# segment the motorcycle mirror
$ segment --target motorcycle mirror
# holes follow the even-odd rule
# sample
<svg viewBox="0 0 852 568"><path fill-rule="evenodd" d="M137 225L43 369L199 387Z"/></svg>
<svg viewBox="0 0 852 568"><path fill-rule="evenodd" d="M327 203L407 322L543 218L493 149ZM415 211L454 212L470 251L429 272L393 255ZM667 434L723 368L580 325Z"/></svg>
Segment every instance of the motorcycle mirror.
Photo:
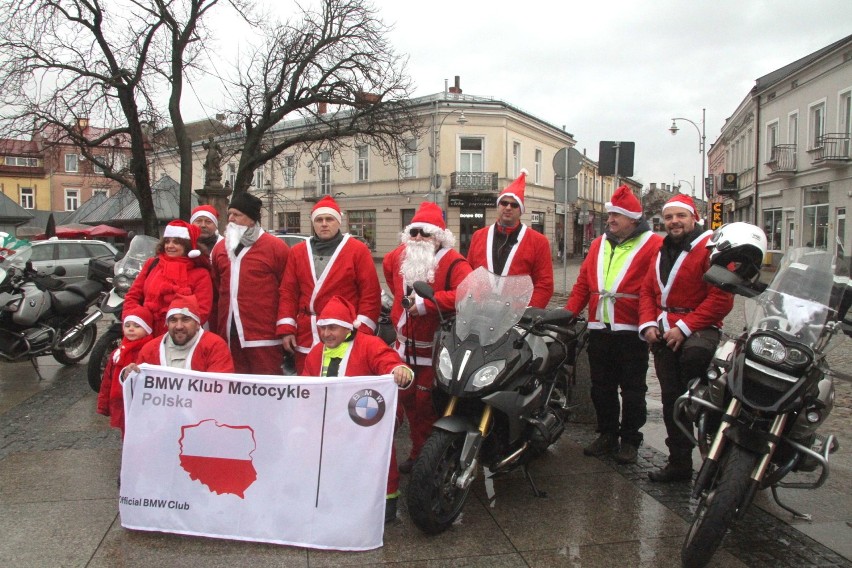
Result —
<svg viewBox="0 0 852 568"><path fill-rule="evenodd" d="M53 275L61 277L66 275L66 270L64 266L56 266L53 271Z"/></svg>
<svg viewBox="0 0 852 568"><path fill-rule="evenodd" d="M418 295L426 299L428 299L434 302L434 292L430 285L422 281L418 281L413 284L414 289Z"/></svg>
<svg viewBox="0 0 852 568"><path fill-rule="evenodd" d="M730 271L723 267L718 265L711 265L703 277L705 281L725 291L747 297L754 297L760 294L763 290L758 290L759 286L735 273Z"/></svg>

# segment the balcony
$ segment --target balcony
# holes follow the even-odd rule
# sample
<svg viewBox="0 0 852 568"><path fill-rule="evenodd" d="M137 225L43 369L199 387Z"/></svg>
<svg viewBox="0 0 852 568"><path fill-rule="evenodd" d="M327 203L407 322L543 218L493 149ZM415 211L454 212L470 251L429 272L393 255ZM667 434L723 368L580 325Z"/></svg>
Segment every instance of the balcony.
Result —
<svg viewBox="0 0 852 568"><path fill-rule="evenodd" d="M797 158L796 154L797 144L780 144L773 147L770 159L765 164L770 170L769 176L778 176L791 175L796 173L797 165Z"/></svg>
<svg viewBox="0 0 852 568"><path fill-rule="evenodd" d="M452 172L450 175L450 190L457 191L470 191L468 192L483 191L496 192L498 189L498 176L497 172Z"/></svg>
<svg viewBox="0 0 852 568"><path fill-rule="evenodd" d="M307 202L316 202L323 197L327 195L331 195L331 184L326 184L320 185L315 181L305 181L303 187L303 200Z"/></svg>
<svg viewBox="0 0 852 568"><path fill-rule="evenodd" d="M814 164L841 166L847 164L850 160L850 135L843 133L830 133L821 135L817 139L817 146L812 150Z"/></svg>

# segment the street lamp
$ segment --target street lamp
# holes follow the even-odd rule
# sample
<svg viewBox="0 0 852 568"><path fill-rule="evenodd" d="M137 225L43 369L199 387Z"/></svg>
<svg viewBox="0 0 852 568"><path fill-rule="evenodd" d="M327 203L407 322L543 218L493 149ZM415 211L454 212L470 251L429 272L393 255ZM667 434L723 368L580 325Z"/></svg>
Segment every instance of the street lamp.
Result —
<svg viewBox="0 0 852 568"><path fill-rule="evenodd" d="M463 127L468 121L462 109L455 109L446 114L439 124L437 121L439 109L436 100L434 112L432 116L431 142L429 150L431 161L430 192L432 201L437 202L437 191L440 185L440 181L438 171L438 158L440 151L439 144L440 131L445 121L451 116L456 113L460 113L455 123Z"/></svg>
<svg viewBox="0 0 852 568"><path fill-rule="evenodd" d="M690 119L679 117L672 119L672 124L669 129L672 135L676 135L679 129L677 126L676 121L680 120L688 122L694 126L699 136L699 151L702 155L701 172L702 187L701 198L707 201L709 197L706 193L705 169L706 157L706 138L705 133L706 109L702 109L702 116L701 127Z"/></svg>
<svg viewBox="0 0 852 568"><path fill-rule="evenodd" d="M694 198L695 194L694 182L689 182L688 180L684 180L680 179L682 180L678 180L678 187L680 187L680 185L679 185L681 182L689 184L689 185L691 189L691 193Z"/></svg>

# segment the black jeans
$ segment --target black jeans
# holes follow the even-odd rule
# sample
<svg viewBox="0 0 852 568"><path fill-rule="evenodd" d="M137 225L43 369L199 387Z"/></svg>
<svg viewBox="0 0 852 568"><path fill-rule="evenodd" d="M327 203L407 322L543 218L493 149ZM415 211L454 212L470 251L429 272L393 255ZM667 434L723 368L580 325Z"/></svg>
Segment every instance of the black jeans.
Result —
<svg viewBox="0 0 852 568"><path fill-rule="evenodd" d="M598 432L604 434L617 434L624 442L639 446L644 438L640 430L647 420L647 408L645 398L647 390L646 376L649 362L648 345L638 337L637 332L611 332L603 330L590 330L589 335L588 353L591 379L591 397L597 416ZM619 387L621 392L621 401L619 401Z"/></svg>
<svg viewBox="0 0 852 568"><path fill-rule="evenodd" d="M663 416L667 434L666 443L670 451L671 461L691 463L692 444L687 436L678 428L673 419L673 409L677 398L686 392L690 381L706 372L720 339L720 331L714 327L695 331L686 340L678 351L673 351L663 342L655 343L651 349L654 355L655 369L660 383L663 408Z"/></svg>

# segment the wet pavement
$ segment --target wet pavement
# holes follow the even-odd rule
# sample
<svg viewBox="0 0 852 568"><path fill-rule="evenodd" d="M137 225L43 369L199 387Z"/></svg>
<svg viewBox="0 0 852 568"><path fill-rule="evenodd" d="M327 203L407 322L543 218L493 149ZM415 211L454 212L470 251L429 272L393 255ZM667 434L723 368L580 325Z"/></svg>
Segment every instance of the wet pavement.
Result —
<svg viewBox="0 0 852 568"><path fill-rule="evenodd" d="M654 371L649 372L649 420L637 465L622 466L612 460L583 457L581 448L595 437L592 424L570 424L561 440L531 468L536 484L548 496L536 498L520 472L499 478L486 486L480 475L459 522L443 535L425 536L411 523L403 500L397 520L386 525L383 548L361 553L308 550L282 546L123 530L118 513L116 480L120 461L120 437L95 410L96 396L86 384L84 365L64 368L45 358L41 359L42 382L28 363L0 365L0 566L361 566L370 565L511 567L516 566L629 567L679 566L679 550L695 505L689 498L690 484L652 484L646 472L665 463L661 409ZM821 432L840 435L841 449L831 457L831 477L822 489L806 491L781 491L782 500L815 516L812 522L796 520L775 505L768 494L759 494L755 505L727 537L711 566L852 566L852 452L848 438L852 423L852 340L843 337L829 358L839 373L836 408ZM402 456L407 450L407 431L397 432L397 448ZM569 262L569 283L576 277L576 264ZM561 290L561 270L557 269L557 291ZM402 492L406 491L407 478L403 475Z"/></svg>

